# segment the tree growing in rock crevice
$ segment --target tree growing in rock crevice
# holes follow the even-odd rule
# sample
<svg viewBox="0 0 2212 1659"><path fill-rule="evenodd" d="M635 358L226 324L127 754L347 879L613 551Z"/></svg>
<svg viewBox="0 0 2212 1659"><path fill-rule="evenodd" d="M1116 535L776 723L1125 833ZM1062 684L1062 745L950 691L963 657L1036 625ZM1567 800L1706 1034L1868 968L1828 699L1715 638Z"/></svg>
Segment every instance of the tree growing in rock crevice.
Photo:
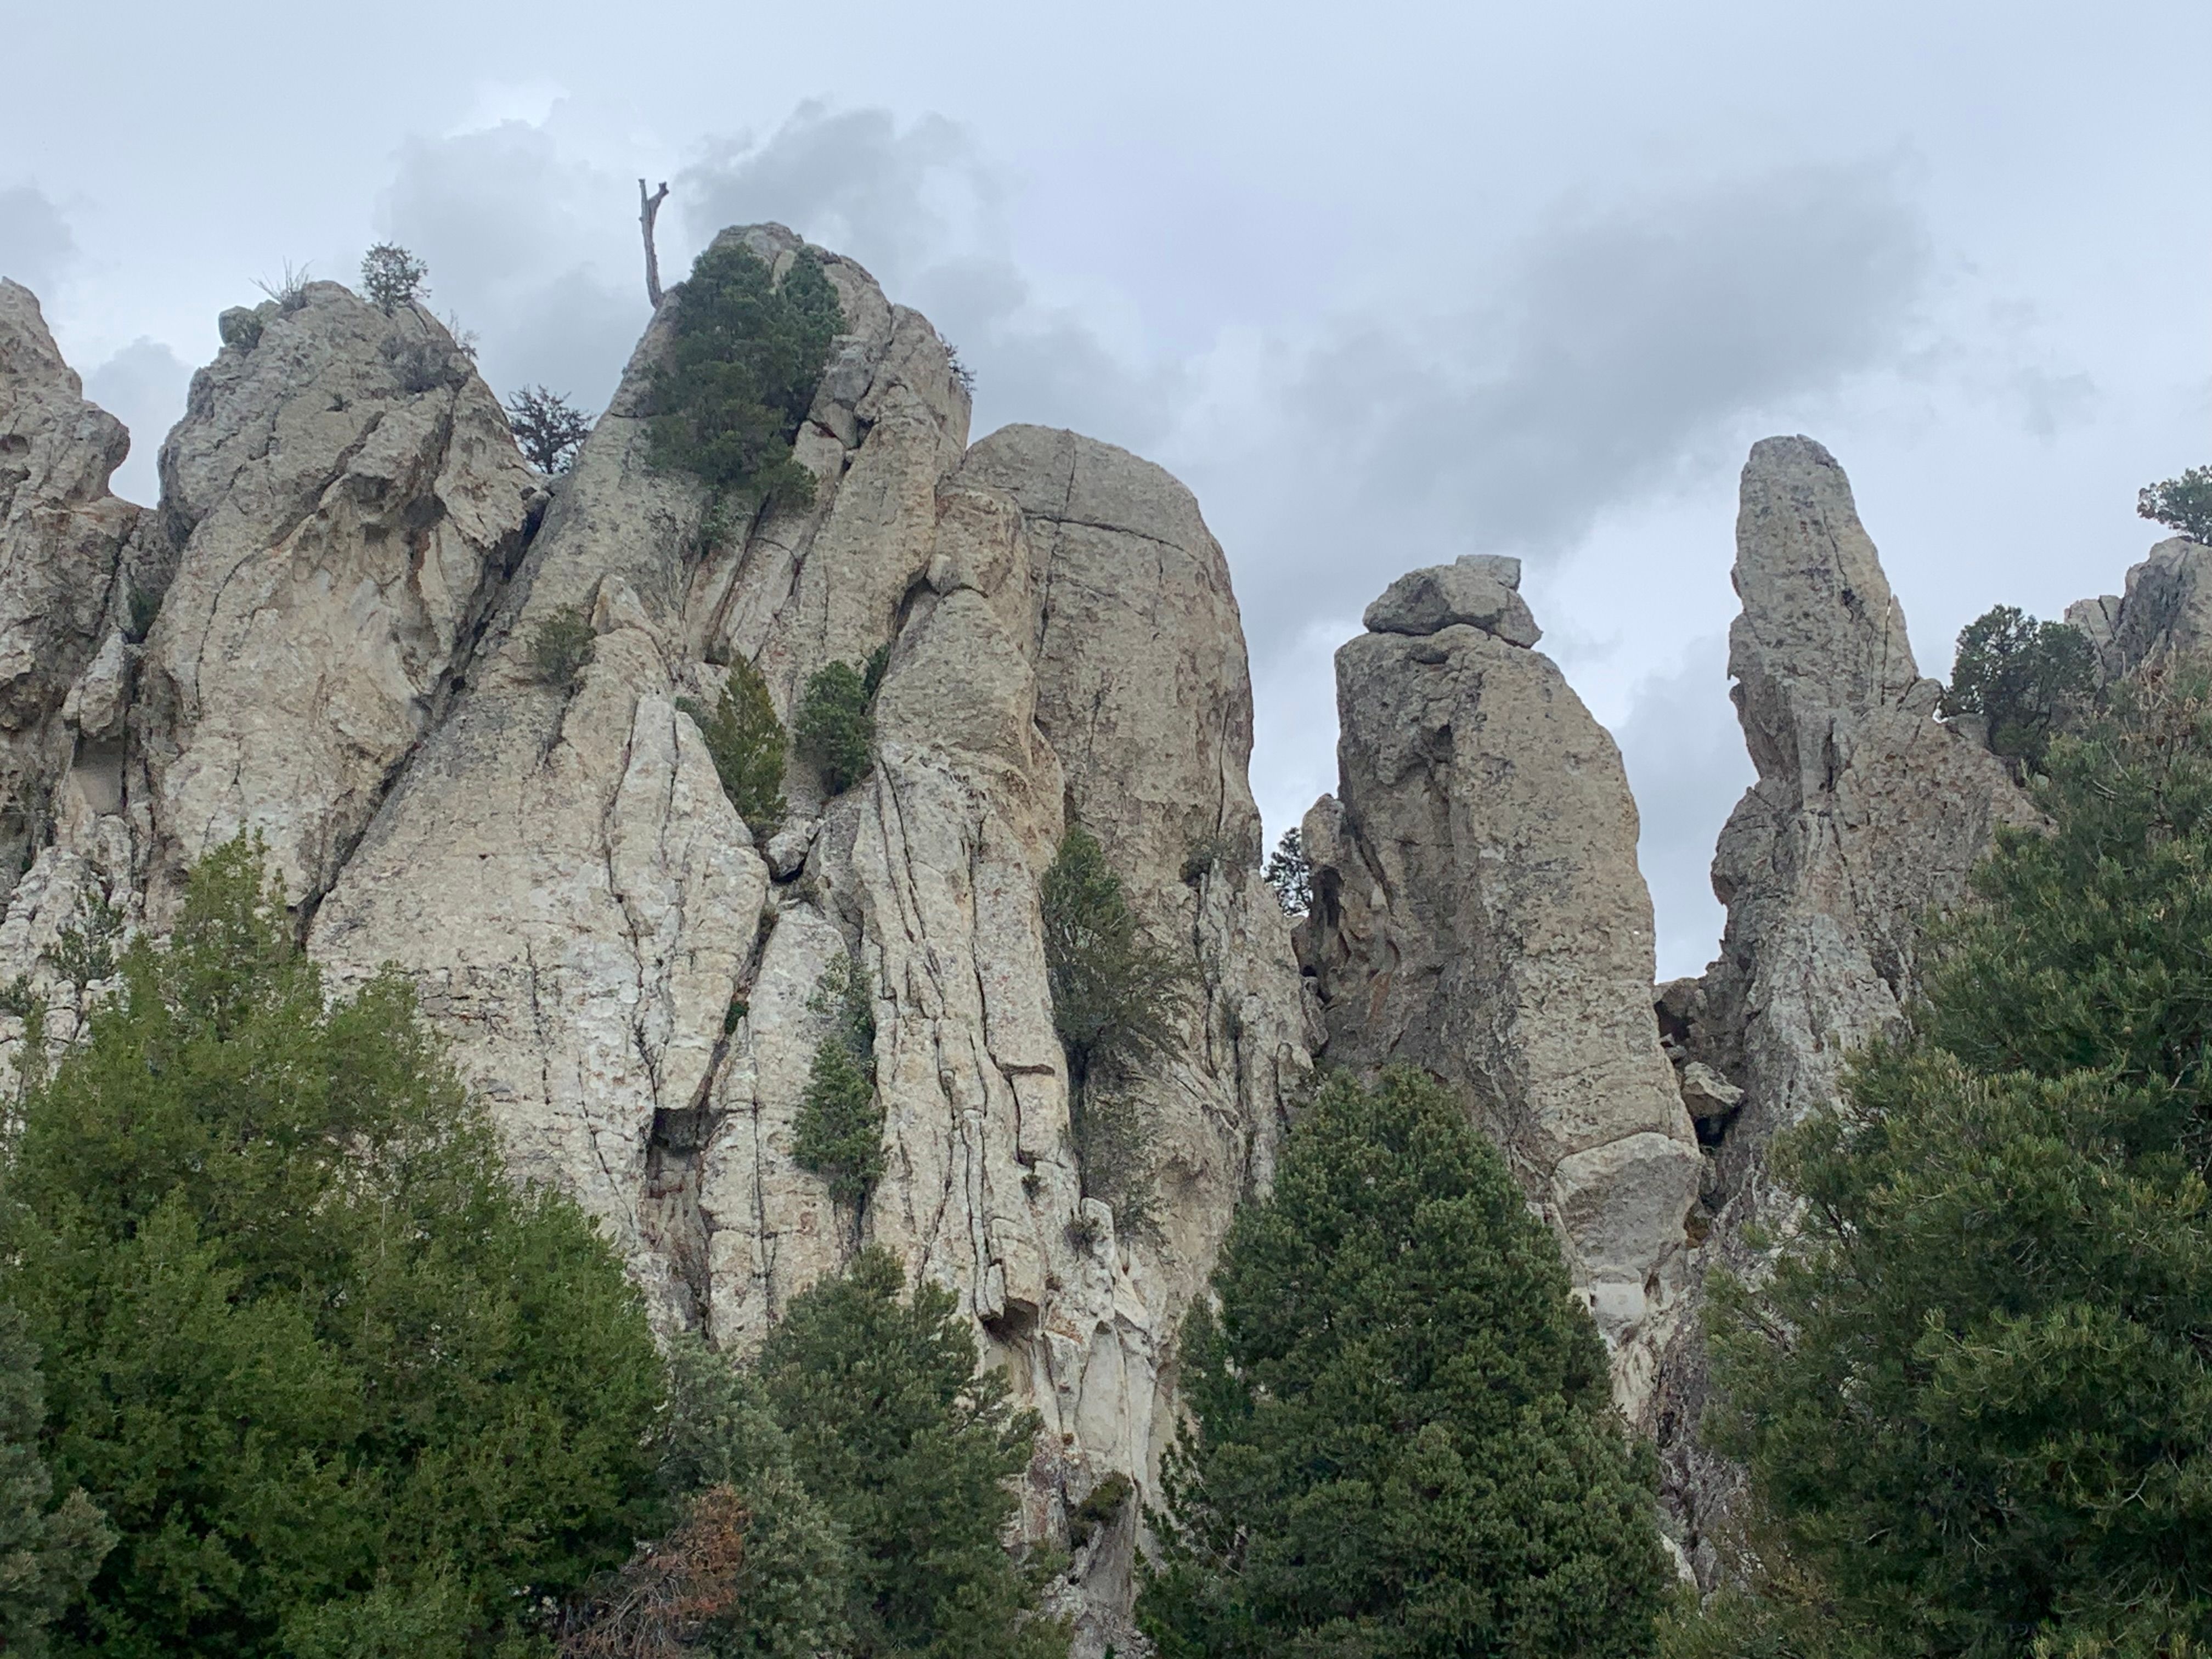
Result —
<svg viewBox="0 0 2212 1659"><path fill-rule="evenodd" d="M2137 512L2139 516L2161 524L2200 544L2212 544L2212 465L2187 468L2179 476L2147 486L2139 492Z"/></svg>
<svg viewBox="0 0 2212 1659"><path fill-rule="evenodd" d="M591 420L564 397L541 385L520 390L508 398L506 407L511 429L525 458L542 472L556 475L568 472L592 428Z"/></svg>
<svg viewBox="0 0 2212 1659"><path fill-rule="evenodd" d="M811 675L804 689L793 721L796 752L817 768L830 794L842 793L865 777L872 763L875 728L871 707L881 670L872 658L867 672L844 662L831 662Z"/></svg>
<svg viewBox="0 0 2212 1659"><path fill-rule="evenodd" d="M1041 885L1041 910L1054 1022L1068 1065L1072 1136L1084 1195L1107 1202L1121 1230L1139 1232L1155 1221L1154 1118L1140 1089L1143 1072L1182 1050L1179 1019L1195 976L1182 957L1152 945L1097 838L1079 825L1069 828Z"/></svg>
<svg viewBox="0 0 2212 1659"><path fill-rule="evenodd" d="M678 698L678 708L697 725L715 765L724 792L757 842L773 835L781 825L788 806L781 791L786 766L787 733L776 713L764 678L752 663L741 660L730 667L722 691L711 712L694 698Z"/></svg>
<svg viewBox="0 0 2212 1659"><path fill-rule="evenodd" d="M849 957L841 956L826 969L807 1003L810 1011L830 1019L832 1029L817 1042L810 1066L808 1083L793 1121L793 1161L824 1179L834 1199L857 1210L863 1206L886 1165L883 1138L884 1112L876 1090L874 1055L875 1027L872 1003L864 976Z"/></svg>

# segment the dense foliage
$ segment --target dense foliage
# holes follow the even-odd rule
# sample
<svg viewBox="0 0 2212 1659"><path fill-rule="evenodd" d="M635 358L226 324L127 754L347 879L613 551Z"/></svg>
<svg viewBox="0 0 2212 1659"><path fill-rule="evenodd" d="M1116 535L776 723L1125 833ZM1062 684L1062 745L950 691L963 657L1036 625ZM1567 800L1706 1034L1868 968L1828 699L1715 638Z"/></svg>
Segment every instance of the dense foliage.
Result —
<svg viewBox="0 0 2212 1659"><path fill-rule="evenodd" d="M802 254L778 283L766 263L739 242L724 238L702 252L679 291L666 359L655 373L651 396L650 440L655 465L693 474L714 489L757 503L802 506L813 499L814 476L793 456L792 445L816 393L833 339L846 326L837 294L814 257Z"/></svg>
<svg viewBox="0 0 2212 1659"><path fill-rule="evenodd" d="M1946 714L1975 714L1984 717L1989 749L2030 772L2040 770L2051 738L2068 716L2083 710L2097 686L2099 664L2088 636L2068 623L2039 621L2013 606L1996 606L1968 625L1959 635L1952 681L1942 702Z"/></svg>
<svg viewBox="0 0 2212 1659"><path fill-rule="evenodd" d="M1085 1195L1106 1201L1121 1228L1133 1231L1152 1224L1154 1186L1152 1117L1136 1086L1145 1066L1180 1054L1182 1041L1178 1024L1193 975L1182 959L1151 944L1099 842L1088 830L1070 826L1041 885L1041 903L1048 975L1055 1027L1068 1063L1072 1134Z"/></svg>
<svg viewBox="0 0 2212 1659"><path fill-rule="evenodd" d="M780 827L787 808L781 789L786 764L787 734L775 710L764 678L754 664L742 660L731 666L723 689L712 711L691 698L678 698L678 708L698 726L716 767L724 792L757 840L770 836Z"/></svg>
<svg viewBox="0 0 2212 1659"><path fill-rule="evenodd" d="M293 944L257 848L234 842L195 871L168 945L133 944L121 959L121 991L47 1077L30 1077L0 1202L0 1299L21 1310L46 1371L45 1451L58 1487L82 1487L119 1534L82 1601L55 1626L58 1650L117 1659L285 1654L301 1659L392 1654L429 1659L515 1651L541 1597L561 1597L622 1559L658 1519L647 1437L661 1396L660 1369L638 1300L611 1251L570 1201L508 1182L489 1123L465 1097L396 973L330 1001L317 969Z"/></svg>
<svg viewBox="0 0 2212 1659"><path fill-rule="evenodd" d="M866 775L871 764L874 731L871 704L875 686L869 675L845 662L832 662L811 675L805 684L794 719L793 732L798 753L817 768L831 795L843 793Z"/></svg>
<svg viewBox="0 0 2212 1659"><path fill-rule="evenodd" d="M1036 1610L1048 1559L1017 1560L1001 1541L1017 1515L1011 1480L1028 1468L1036 1419L1011 1408L1002 1374L977 1369L974 1339L950 1291L922 1283L906 1298L900 1266L886 1251L867 1250L843 1277L823 1282L796 1299L770 1335L758 1362L761 1387L804 1487L823 1504L849 1541L852 1566L846 1613L850 1659L1065 1659L1069 1632Z"/></svg>
<svg viewBox="0 0 2212 1659"><path fill-rule="evenodd" d="M365 296L390 317L402 305L412 305L424 295L428 271L426 264L407 250L394 244L382 243L371 246L362 260L361 275Z"/></svg>
<svg viewBox="0 0 2212 1659"><path fill-rule="evenodd" d="M884 1168L884 1110L875 1088L873 1011L866 978L848 957L840 957L826 970L808 1002L809 1010L829 1018L832 1027L817 1044L811 1063L808 1084L793 1119L793 1161L824 1178L834 1200L856 1207L863 1204Z"/></svg>
<svg viewBox="0 0 2212 1659"><path fill-rule="evenodd" d="M1139 1620L1166 1659L1394 1659L1400 1656L1627 1656L1653 1651L1656 1618L1672 1577L1656 1529L1652 1453L1630 1443L1610 1404L1606 1359L1593 1326L1573 1300L1557 1246L1503 1163L1457 1104L1427 1079L1399 1071L1370 1090L1341 1075L1327 1081L1288 1139L1271 1196L1237 1212L1214 1278L1219 1316L1198 1304L1182 1337L1180 1375L1193 1419L1164 1468L1163 1556L1139 1598Z"/></svg>
<svg viewBox="0 0 2212 1659"><path fill-rule="evenodd" d="M1718 1443L1748 1462L1767 1525L1804 1586L1795 1597L1826 1651L1980 1656L2050 1652L2163 1655L2212 1631L2212 1212L2205 1182L2212 1119L2212 678L2191 667L2122 688L2108 716L2051 744L2037 797L2050 832L2005 831L1974 883L1975 902L1947 929L1910 1036L1860 1059L1840 1109L1818 1116L1779 1148L1782 1176L1808 1200L1802 1231L1757 1299L1738 1287L1724 1304L1715 1347L1727 1407L1713 1419Z"/></svg>
<svg viewBox="0 0 2212 1659"><path fill-rule="evenodd" d="M45 1421L45 1390L39 1358L18 1310L0 1305L0 1652L22 1659L39 1659L47 1652L46 1631L52 1620L75 1601L113 1543L114 1533L80 1488L53 1504L53 1480L39 1444Z"/></svg>
<svg viewBox="0 0 2212 1659"><path fill-rule="evenodd" d="M540 385L517 392L508 399L506 407L512 432L523 455L541 471L552 475L568 471L592 427L590 420L565 397Z"/></svg>
<svg viewBox="0 0 2212 1659"><path fill-rule="evenodd" d="M2200 544L2212 544L2212 465L2188 468L2177 477L2152 484L2139 491L2138 515L2160 523Z"/></svg>

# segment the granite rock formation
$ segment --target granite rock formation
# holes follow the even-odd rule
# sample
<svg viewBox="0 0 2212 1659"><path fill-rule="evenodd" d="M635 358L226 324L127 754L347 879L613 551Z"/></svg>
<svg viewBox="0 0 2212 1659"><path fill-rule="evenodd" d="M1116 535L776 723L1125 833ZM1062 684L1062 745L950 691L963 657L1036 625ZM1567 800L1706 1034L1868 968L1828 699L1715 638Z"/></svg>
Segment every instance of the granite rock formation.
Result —
<svg viewBox="0 0 2212 1659"><path fill-rule="evenodd" d="M1998 824L2033 823L2034 812L1999 762L1968 733L1936 718L1941 684L1918 674L1905 624L1839 465L1811 439L1784 436L1756 444L1743 471L1734 581L1743 607L1729 634L1733 694L1758 777L1723 828L1712 870L1715 891L1729 909L1721 955L1700 981L1661 988L1657 1010L1711 1161L1692 1230L1703 1237L1694 1273L1722 1264L1756 1279L1759 1261L1743 1238L1747 1227L1787 1228L1790 1199L1770 1182L1765 1155L1774 1135L1838 1096L1844 1061L1852 1048L1894 1027L1914 987L1926 917L1957 902ZM1679 1333L1664 1361L1656 1425L1667 1467L1667 1495L1691 1564L1707 1584L1721 1569L1718 1537L1739 1477L1693 1441L1706 1390L1702 1344L1693 1324Z"/></svg>
<svg viewBox="0 0 2212 1659"><path fill-rule="evenodd" d="M2144 561L2128 570L2124 594L2080 600L2067 608L2065 618L2088 635L2098 652L2102 674L2108 683L2130 674L2164 654L2201 651L2212 643L2212 549L2182 537L2173 537L2154 545Z"/></svg>
<svg viewBox="0 0 2212 1659"><path fill-rule="evenodd" d="M1693 1135L1650 1012L1654 944L1651 904L1636 862L1638 817L1616 747L1547 658L1528 648L1538 633L1517 592L1517 563L1492 558L1411 573L1368 610L1369 629L1337 653L1340 787L1307 814L1302 833L1315 884L1304 951L1326 1014L1328 1060L1365 1072L1406 1064L1457 1086L1564 1239L1571 1272L1613 1351L1616 1398L1633 1419L1646 1415L1659 1347L1679 1308L1686 1266L1685 1214L1697 1192L1699 1163Z"/></svg>
<svg viewBox="0 0 2212 1659"><path fill-rule="evenodd" d="M79 391L23 289L0 287L0 616L10 671L0 831L15 838L0 965L52 1000L54 1042L100 984L62 984L45 954L64 927L161 927L190 862L240 830L260 834L306 943L339 986L398 963L498 1123L517 1174L559 1183L604 1220L666 1328L687 1323L742 1352L805 1285L874 1243L957 1292L985 1348L1044 1419L1024 1523L1044 1537L1110 1472L1149 1490L1174 1420L1172 1341L1239 1200L1265 1180L1314 1038L1285 919L1257 872L1261 826L1245 776L1253 723L1242 632L1224 558L1186 489L1138 457L1071 434L1014 427L969 447L967 395L935 331L853 264L763 226L733 233L779 270L818 258L847 316L795 451L818 481L814 502L731 524L693 481L650 466L643 404L683 294L672 291L570 474L547 480L525 465L465 351L419 308L381 312L329 283L221 319L223 345L163 450L158 513L106 493L127 440ZM1159 1227L1124 1237L1077 1167L1044 966L1038 884L1071 822L1097 835L1148 930L1193 964L1181 1053L1139 1082L1158 1121ZM731 661L757 662L787 720L810 674L886 649L871 773L835 796L802 764L789 777L790 816L770 838L739 819L682 699L712 702ZM829 1015L816 993L835 963L856 972L872 1009L888 1172L857 1213L793 1158L793 1120ZM1080 1621L1079 1654L1128 1646L1134 1506L1079 1549L1057 1595ZM572 686L550 683L534 647L556 614L588 621L591 655ZM0 1060L22 1023L0 1014Z"/></svg>

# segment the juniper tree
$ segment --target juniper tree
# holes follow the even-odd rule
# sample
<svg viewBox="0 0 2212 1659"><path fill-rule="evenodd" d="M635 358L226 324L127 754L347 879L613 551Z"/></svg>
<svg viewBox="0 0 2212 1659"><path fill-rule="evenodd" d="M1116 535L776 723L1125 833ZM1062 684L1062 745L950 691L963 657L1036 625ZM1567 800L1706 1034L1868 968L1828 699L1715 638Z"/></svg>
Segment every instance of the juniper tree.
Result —
<svg viewBox="0 0 2212 1659"><path fill-rule="evenodd" d="M1758 1297L1735 1286L1717 1319L1716 1441L1749 1465L1763 1521L1809 1589L1819 1626L1886 1655L2165 1654L2212 1634L2212 1235L2204 1176L2212 1157L2212 677L2191 665L2121 690L2112 714L2052 744L2036 795L2049 830L2004 830L1972 883L1972 902L1936 936L1936 960L1908 1035L1859 1059L1838 1109L1819 1115L1778 1148L1779 1174L1807 1201L1802 1231Z"/></svg>
<svg viewBox="0 0 2212 1659"><path fill-rule="evenodd" d="M702 252L678 293L667 356L652 380L649 429L654 464L692 474L715 491L775 505L804 505L813 499L814 476L793 456L792 446L819 384L832 341L845 325L837 295L815 256L802 252L778 282L767 264L739 242L723 239Z"/></svg>
<svg viewBox="0 0 2212 1659"><path fill-rule="evenodd" d="M2097 685L2097 659L2089 639L2079 629L2063 622L2040 622L2014 606L1996 606L1971 623L1959 635L1952 681L1942 702L1947 714L1979 714L1986 722L1988 748L2030 772L2039 770L2051 736L2066 717L2082 709Z"/></svg>
<svg viewBox="0 0 2212 1659"><path fill-rule="evenodd" d="M489 1122L464 1094L396 971L335 998L291 936L258 849L240 841L217 849L193 872L167 944L133 943L121 957L119 992L48 1075L31 1079L0 1184L0 1298L21 1310L46 1372L47 1453L58 1486L83 1488L118 1534L83 1600L55 1628L58 1651L127 1659L208 1655L326 1659L390 1652L457 1659L522 1637L538 1600L574 1591L658 1526L647 1434L661 1395L660 1368L637 1296L611 1249L572 1202L507 1178Z"/></svg>
<svg viewBox="0 0 2212 1659"><path fill-rule="evenodd" d="M1002 1373L977 1369L975 1340L950 1291L924 1282L907 1294L900 1266L885 1250L864 1250L844 1275L820 1282L797 1298L769 1335L759 1359L759 1380L801 1481L849 1539L853 1567L847 1611L849 1659L1066 1659L1069 1630L1038 1610L1048 1559L1017 1559L1002 1541L1018 1514L1012 1481L1029 1466L1037 1419L1012 1407Z"/></svg>
<svg viewBox="0 0 2212 1659"><path fill-rule="evenodd" d="M1151 943L1098 840L1079 824L1069 827L1041 884L1041 909L1053 1020L1068 1065L1072 1133L1084 1194L1107 1202L1125 1231L1149 1225L1153 1202L1152 1117L1137 1086L1145 1067L1179 1054L1182 1039L1177 1023L1192 977L1187 963Z"/></svg>
<svg viewBox="0 0 2212 1659"><path fill-rule="evenodd" d="M2187 468L2179 476L2147 486L2138 493L2138 516L2158 522L2201 544L2212 543L2212 465Z"/></svg>
<svg viewBox="0 0 2212 1659"><path fill-rule="evenodd" d="M796 751L818 769L831 794L842 793L866 775L871 764L875 726L870 709L874 688L862 672L844 662L831 662L808 677L793 722Z"/></svg>
<svg viewBox="0 0 2212 1659"><path fill-rule="evenodd" d="M1237 1212L1212 1280L1218 1316L1201 1299L1188 1319L1178 1353L1190 1420L1163 1467L1162 1559L1147 1573L1137 1612L1164 1659L1392 1659L1450 1656L1631 1656L1653 1651L1656 1618L1672 1578L1656 1528L1654 1455L1629 1439L1610 1404L1606 1358L1589 1317L1573 1300L1556 1243L1462 1107L1425 1078L1394 1071L1370 1090L1340 1074L1326 1083L1290 1133L1271 1195Z"/></svg>
<svg viewBox="0 0 2212 1659"><path fill-rule="evenodd" d="M42 1659L48 1650L46 1632L53 1619L73 1603L114 1541L113 1531L80 1488L54 1503L54 1483L40 1444L45 1418L45 1390L38 1353L17 1310L0 1304L0 1652L26 1659Z"/></svg>
<svg viewBox="0 0 2212 1659"><path fill-rule="evenodd" d="M787 733L777 715L764 678L752 662L741 660L732 666L713 710L690 698L679 698L678 707L699 726L726 796L757 840L765 839L779 828L788 807L781 789L786 768Z"/></svg>
<svg viewBox="0 0 2212 1659"><path fill-rule="evenodd" d="M426 291L428 266L405 248L389 243L380 243L371 247L363 257L361 270L364 295L390 317L400 306L414 304Z"/></svg>

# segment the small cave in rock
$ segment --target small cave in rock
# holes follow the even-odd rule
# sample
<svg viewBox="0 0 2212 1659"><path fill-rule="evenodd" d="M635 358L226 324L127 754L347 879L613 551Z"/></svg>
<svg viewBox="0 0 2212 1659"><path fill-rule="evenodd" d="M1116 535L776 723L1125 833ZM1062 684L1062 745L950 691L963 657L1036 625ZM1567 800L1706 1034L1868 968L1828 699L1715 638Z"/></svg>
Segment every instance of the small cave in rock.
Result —
<svg viewBox="0 0 2212 1659"><path fill-rule="evenodd" d="M711 1302L710 1226L700 1203L703 1158L721 1115L703 1107L655 1109L647 1142L644 1188L638 1212L641 1232L657 1254L669 1263L680 1316L688 1328L699 1330L708 1323Z"/></svg>

